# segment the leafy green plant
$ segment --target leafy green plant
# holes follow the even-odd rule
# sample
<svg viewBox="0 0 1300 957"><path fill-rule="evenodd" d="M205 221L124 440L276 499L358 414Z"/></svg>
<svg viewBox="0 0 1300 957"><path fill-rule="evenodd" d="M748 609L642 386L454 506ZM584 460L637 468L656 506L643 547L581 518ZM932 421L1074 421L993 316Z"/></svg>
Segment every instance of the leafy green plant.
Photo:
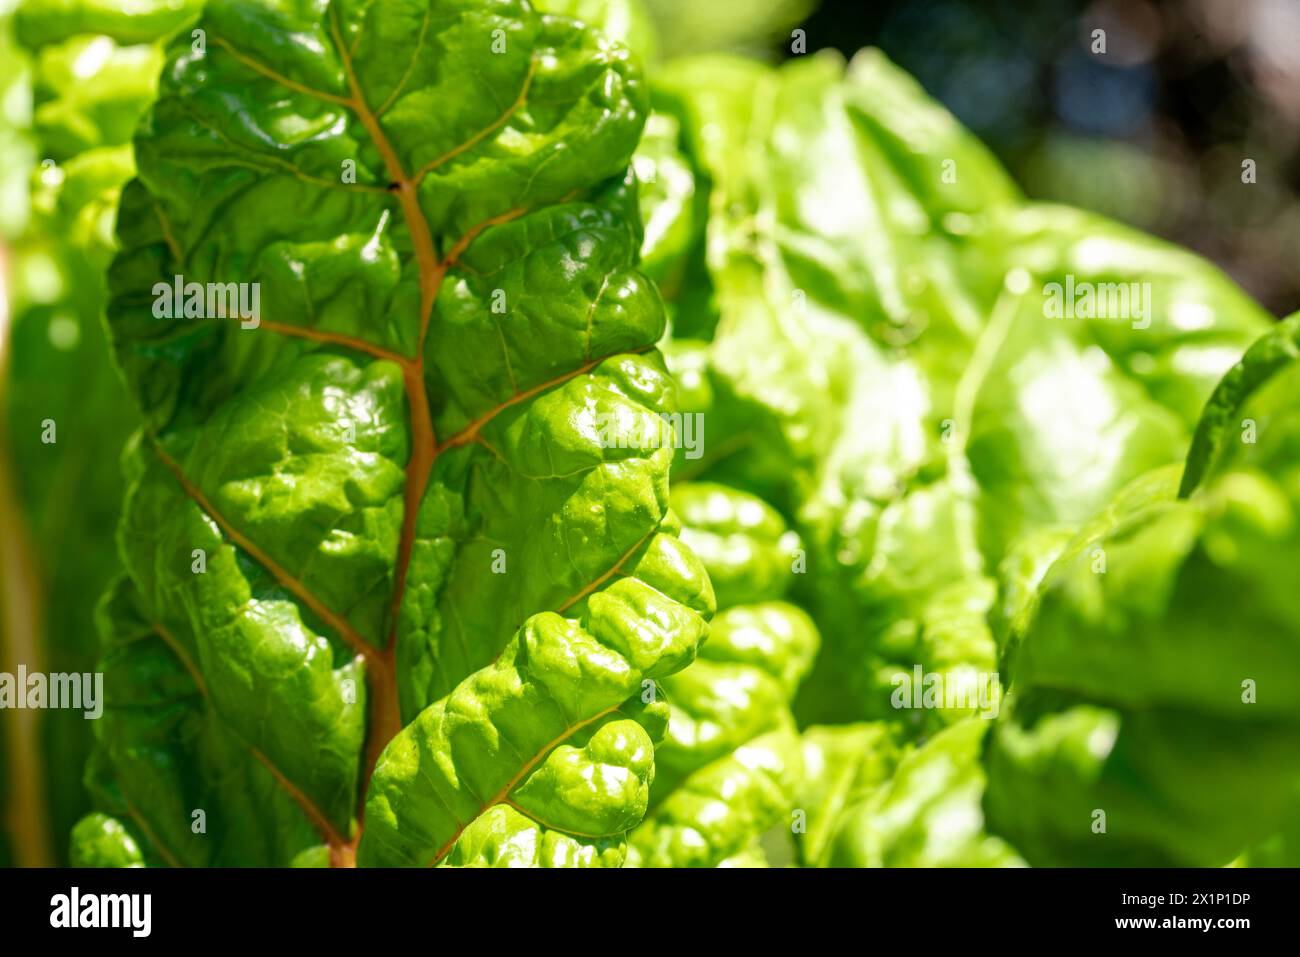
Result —
<svg viewBox="0 0 1300 957"><path fill-rule="evenodd" d="M1274 863L1295 860L1300 633L1293 578L1300 502L1300 317L1278 324L1204 260L1086 212L1027 201L989 152L878 51L797 58L778 68L728 55L668 60L646 81L622 40L650 61L678 44L633 0L385 0L369 3L215 0L166 47L104 62L162 62L157 95L136 75L39 110L42 138L71 154L118 135L151 99L132 143L138 174L121 192L107 316L111 348L143 424L126 446L118 574L96 612L107 699L85 778L98 808L72 828L72 861L83 865L824 867ZM109 6L51 4L31 36L109 29ZM137 43L162 9L140 8L112 36ZM50 54L41 69L67 77L70 60ZM957 694L921 693L922 676Z"/></svg>
<svg viewBox="0 0 1300 957"><path fill-rule="evenodd" d="M692 170L689 204L663 189L646 195L648 221L667 208L696 232L659 266L675 325L669 365L682 382L683 410L704 412L717 436L702 462L678 458L673 477L684 494L697 479L755 493L785 513L808 548L808 568L792 591L822 632L822 654L794 704L799 722L875 721L840 726L839 737L877 753L865 760L853 744L825 756L827 728L810 729L806 748L822 767L839 760L847 770L809 775L800 797L811 826L796 842L801 861L852 866L1225 862L1278 826L1298 783L1288 678L1300 629L1261 597L1260 622L1241 622L1230 594L1254 593L1248 576L1227 576L1226 559L1286 567L1291 515L1266 488L1241 489L1238 509L1261 508L1276 525L1232 544L1210 533L1226 554L1180 573L1207 517L1227 508L1222 492L1194 494L1179 518L1135 540L1123 496L1172 497L1197 422L1189 477L1211 453L1206 435L1238 428L1210 394L1227 368L1268 326L1268 316L1217 271L1196 257L1081 211L1025 202L989 155L877 51L864 51L845 69L829 54L774 69L717 56L672 63L657 78L656 103L681 130L677 145L651 138L642 148L647 165L675 155ZM915 669L960 687L992 673L1002 679L977 718L968 700L902 711L894 693ZM1074 286L1138 290L1128 313L1055 311L1052 296ZM1274 676L1272 710L1242 704L1240 681ZM1279 363L1287 350L1268 339L1255 349ZM1274 415L1266 428L1285 446L1291 430ZM1270 461L1271 482L1286 481L1285 456ZM1168 572L1152 553L1171 534ZM1221 648L1241 628L1253 636ZM1099 575L1094 549L1110 557ZM1204 640L1188 649L1189 628Z"/></svg>
<svg viewBox="0 0 1300 957"><path fill-rule="evenodd" d="M1296 798L1300 726L1300 610L1289 569L1300 552L1300 315L1266 333L1225 377L1207 404L1184 470L1158 469L1127 488L1068 544L1043 578L1032 609L1009 635L1009 668L1018 693L1014 708L996 727L990 745L988 809L995 825L1018 842L1033 863L1089 862L1215 865L1233 858L1247 843L1266 837ZM1099 810L1106 812L1107 841L1074 825Z"/></svg>
<svg viewBox="0 0 1300 957"><path fill-rule="evenodd" d="M617 864L648 799L654 745L668 723L655 683L691 662L714 605L705 571L681 543L667 496L672 441L639 427L673 410L673 387L653 347L664 326L657 292L634 268L641 235L628 163L647 112L645 85L627 53L571 19L539 15L523 3L394 2L362 8L219 0L169 49L159 97L134 141L140 177L123 192L109 319L118 361L146 419L127 456L129 483L119 540L128 573L102 607L107 704L91 779L107 819L77 832L82 859L108 854L111 832L132 837L144 860L181 864ZM181 274L186 282L259 283L258 320L158 318L154 286Z"/></svg>
<svg viewBox="0 0 1300 957"><path fill-rule="evenodd" d="M759 498L721 486L692 482L673 494L673 507L685 524L683 539L701 559L714 585L719 610L697 662L662 683L671 708L667 736L656 755L656 773L649 815L630 837L634 863L643 866L761 866L768 858L762 842L767 833L790 825L803 768L798 734L789 703L816 655L819 638L808 614L783 599L793 581L800 546L779 515Z"/></svg>

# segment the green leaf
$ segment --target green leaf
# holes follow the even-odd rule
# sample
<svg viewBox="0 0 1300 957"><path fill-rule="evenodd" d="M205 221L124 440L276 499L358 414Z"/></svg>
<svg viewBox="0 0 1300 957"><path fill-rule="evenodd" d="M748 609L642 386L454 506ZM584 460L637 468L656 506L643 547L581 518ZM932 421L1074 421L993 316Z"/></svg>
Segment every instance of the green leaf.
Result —
<svg viewBox="0 0 1300 957"><path fill-rule="evenodd" d="M684 331L711 337L707 345L679 344L669 353L687 409L704 411L715 439L700 465L678 460L679 475L702 477L749 489L795 516L808 545L807 584L800 592L828 637L821 664L798 698L802 720L823 721L887 715L892 680L919 660L936 669L957 663L991 670L995 655L982 615L992 593L978 548L974 511L960 471L946 479L950 456L942 441L951 398L941 376L959 372L979 330L979 307L958 279L956 256L973 219L1016 193L986 152L881 56L863 54L848 71L828 55L773 71L719 57L676 64L663 81L665 106L683 119L685 145L710 182L708 266L718 309L716 325L698 319ZM947 156L956 156L969 179L942 200L930 186Z"/></svg>
<svg viewBox="0 0 1300 957"><path fill-rule="evenodd" d="M71 866L92 868L137 867L142 866L142 856L138 844L121 822L100 813L92 813L79 821L73 829L70 857Z"/></svg>
<svg viewBox="0 0 1300 957"><path fill-rule="evenodd" d="M1028 204L1003 210L995 219L979 259L991 254L1000 260L996 267L976 270L991 287L1002 282L1008 264L1020 265L1033 276L1032 290L1042 294L1040 315L1060 327L1083 349L1100 348L1116 372L1140 387L1147 397L1173 412L1187 427L1194 427L1211 390L1249 344L1269 327L1273 318L1218 269L1199 256L1087 211L1045 204ZM1053 317L1058 283L1063 301L1071 278L1076 290L1074 308L1063 317ZM1092 316L1087 315L1084 282L1093 290Z"/></svg>
<svg viewBox="0 0 1300 957"><path fill-rule="evenodd" d="M885 723L860 723L856 724L812 726L803 732L801 746L804 773L796 794L797 809L804 813L803 831L797 841L800 863L806 867L827 866L831 842L846 810L861 803L878 787L889 779L904 751L896 744L894 732Z"/></svg>
<svg viewBox="0 0 1300 957"><path fill-rule="evenodd" d="M1049 525L1077 525L1101 508L1124 485L1150 469L1182 458L1202 405L1220 376L1267 324L1267 316L1219 272L1192 255L1086 213L1055 207L1027 206L1003 216L990 235L989 247L1000 259L992 274L1008 276L958 392L963 402L955 419L974 478L981 489L981 542L987 554L996 561L1018 537ZM1082 316L1087 300L1065 303L1071 288L1084 288L1104 315Z"/></svg>
<svg viewBox="0 0 1300 957"><path fill-rule="evenodd" d="M721 610L711 624L709 636L693 665L659 683L671 711L665 739L658 749L649 815L630 838L629 863L635 866L670 867L755 866L763 859L752 849L768 830L790 824L795 790L801 775L801 755L789 702L816 654L820 638L806 612L781 599L793 580L791 556L800 545L778 514L756 497L715 485L685 484L674 491L673 504L684 518L683 538L693 544L716 587Z"/></svg>
<svg viewBox="0 0 1300 957"><path fill-rule="evenodd" d="M665 706L641 703L642 687L689 663L714 607L713 591L667 506L675 390L654 347L666 324L656 289L635 267L642 234L629 161L648 111L641 75L626 50L579 23L511 0L393 0L371 5L214 0L204 8L202 50L183 35L170 46L157 100L135 138L140 177L123 194L109 321L119 364L145 416L146 430L133 451L120 542L144 618L169 633L204 685L202 720L265 758L281 791L317 833L311 841L253 809L254 827L280 829L276 863L505 864L618 863L623 835L644 813ZM257 311L167 310L159 305L179 281L258 294ZM123 792L141 778L120 753L109 763ZM224 818L233 798L219 793L213 800ZM224 856L259 862L248 847Z"/></svg>
<svg viewBox="0 0 1300 957"><path fill-rule="evenodd" d="M1287 400L1297 391L1293 380L1300 368L1300 313L1284 320L1255 343L1221 381L1207 403L1195 433L1179 489L1180 496L1186 497L1212 476L1230 467L1291 467L1300 457L1296 444L1300 424Z"/></svg>
<svg viewBox="0 0 1300 957"><path fill-rule="evenodd" d="M797 559L798 537L787 531L785 522L775 510L755 496L737 494L728 487L706 483L689 483L674 493L673 504L684 525L683 539L706 565L720 607L726 608L784 594L793 581L793 569Z"/></svg>
<svg viewBox="0 0 1300 957"><path fill-rule="evenodd" d="M679 150L680 124L673 116L655 111L650 116L634 160L634 166L640 185L640 206L645 226L645 237L641 248L642 268L669 296L681 291L685 259L695 239L696 196L694 172Z"/></svg>
<svg viewBox="0 0 1300 957"><path fill-rule="evenodd" d="M678 119L706 218L696 247L707 282L694 278L694 251L679 266L692 280L678 296L670 367L682 379L684 410L706 414L713 441L699 461L677 460L678 476L756 492L788 517L807 546L807 578L796 596L817 621L826 646L795 707L802 722L890 718L892 691L916 669L961 683L996 671L997 642L986 618L997 602L993 571L1022 536L1078 527L1130 479L1183 457L1201 405L1219 376L1268 321L1264 313L1216 269L1192 255L1086 213L1025 202L990 153L878 51L861 51L846 68L833 53L800 58L775 69L719 56L672 63L658 79L655 104ZM1139 283L1134 315L1052 316L1049 289L1076 280L1104 292L1116 284ZM921 734L969 712L942 708L912 723Z"/></svg>
<svg viewBox="0 0 1300 957"><path fill-rule="evenodd" d="M119 44L139 44L150 43L172 33L192 20L201 4L196 0L134 0L129 5L114 0L29 0L19 7L15 17L15 29L20 42L31 49L58 42L78 34L99 34Z"/></svg>
<svg viewBox="0 0 1300 957"><path fill-rule="evenodd" d="M99 628L103 644L104 714L94 723L97 748L88 779L98 804L132 825L152 863L169 866L284 866L320 838L315 826L332 827L306 794L285 787L286 771L297 774L295 765L277 766L272 747L260 743L254 723L224 720L194 653L195 636L148 619L135 586L120 578L99 609Z"/></svg>
<svg viewBox="0 0 1300 957"><path fill-rule="evenodd" d="M979 718L954 724L902 759L889 782L871 792L863 802L846 811L830 849L830 867L988 867L1023 866L1023 861L1006 842L986 831L980 805L986 779L980 760L981 746L991 724Z"/></svg>
<svg viewBox="0 0 1300 957"><path fill-rule="evenodd" d="M160 48L149 44L119 46L105 35L76 36L62 43L42 48L36 58L33 81L35 98L34 128L41 139L45 155L59 162L99 146L129 143L136 122L156 94L157 80L163 60Z"/></svg>
<svg viewBox="0 0 1300 957"><path fill-rule="evenodd" d="M640 580L628 577L591 597L585 617L577 622L548 612L531 618L494 664L469 677L449 696L426 709L388 745L376 768L366 809L366 829L360 848L360 864L386 866L442 863L477 817L505 803L532 823L529 841L545 847L554 830L595 842L616 840L644 815L654 769L653 748L668 719L663 703L642 704L646 688L689 663L706 627L703 617ZM471 832L471 846L480 844L482 827L508 834L517 843L519 823L512 814L507 823L483 824ZM564 841L565 853L606 855ZM463 859L479 861L486 851L465 849Z"/></svg>
<svg viewBox="0 0 1300 957"><path fill-rule="evenodd" d="M1253 347L1214 394L1190 459L1193 493L1180 499L1178 466L1166 467L1137 480L1080 531L1044 576L1037 595L1014 620L1008 650L1014 703L997 721L989 746L987 810L993 826L1037 864L1214 866L1227 863L1280 827L1300 779L1294 756L1300 743L1299 605L1289 572L1300 553L1300 501L1293 411L1300 396L1300 361L1279 361L1279 343L1294 332L1284 325ZM1239 414L1260 419L1263 441L1233 449L1228 428Z"/></svg>
<svg viewBox="0 0 1300 957"><path fill-rule="evenodd" d="M624 45L634 52L644 64L653 62L658 54L659 40L655 24L643 0L540 0L533 5L543 12L562 15L586 23L608 38Z"/></svg>
<svg viewBox="0 0 1300 957"><path fill-rule="evenodd" d="M508 805L499 803L475 820L464 832L441 866L464 867L563 867L568 868L621 867L626 856L621 841L609 839L588 839L546 829Z"/></svg>
<svg viewBox="0 0 1300 957"><path fill-rule="evenodd" d="M792 728L784 728L750 739L735 750L695 771L652 810L648 820L634 833L631 865L649 867L753 866L753 859L735 860L752 840L776 824L789 820L793 791L797 785L799 762L798 737Z"/></svg>

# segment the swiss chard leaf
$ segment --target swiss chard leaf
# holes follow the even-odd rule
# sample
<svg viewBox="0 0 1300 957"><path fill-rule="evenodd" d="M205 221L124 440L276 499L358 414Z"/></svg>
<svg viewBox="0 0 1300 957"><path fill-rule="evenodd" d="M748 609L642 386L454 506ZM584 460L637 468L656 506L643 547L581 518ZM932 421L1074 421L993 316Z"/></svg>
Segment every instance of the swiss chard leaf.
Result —
<svg viewBox="0 0 1300 957"><path fill-rule="evenodd" d="M885 723L810 726L803 734L801 744L803 775L796 794L796 807L804 814L803 828L797 841L798 859L803 867L828 866L834 838L846 814L861 806L876 788L888 781L906 750L897 746L894 733Z"/></svg>
<svg viewBox="0 0 1300 957"><path fill-rule="evenodd" d="M1300 458L1300 426L1294 406L1288 402L1296 391L1294 379L1300 371L1300 313L1287 319L1257 341L1221 381L1207 403L1193 439L1179 489L1180 496L1187 497L1217 473L1230 468L1293 469Z"/></svg>
<svg viewBox="0 0 1300 957"><path fill-rule="evenodd" d="M670 717L665 740L658 751L649 815L630 837L630 864L651 867L761 866L766 858L760 843L766 832L791 825L796 790L802 775L801 754L789 703L816 654L820 638L806 612L782 599L792 582L801 544L774 510L757 497L709 483L692 483L674 490L673 502L684 523L683 539L694 547L716 587L719 611L696 663L659 683L667 698Z"/></svg>
<svg viewBox="0 0 1300 957"><path fill-rule="evenodd" d="M206 689L192 706L224 735L234 760L251 751L290 800L289 813L315 827L323 852L286 838L266 850L276 863L473 864L618 863L624 835L644 812L664 705L642 705L643 687L690 663L714 604L707 576L679 538L667 501L674 388L653 348L665 323L655 288L635 270L641 233L629 160L647 113L643 82L625 50L569 18L538 14L524 2L393 0L377 3L214 0L198 25L203 41L179 39L170 50L159 97L135 140L140 178L124 193L110 322L119 363L146 416L146 432L134 451L121 542L142 620L171 641ZM157 307L174 278L259 293L260 311L220 317ZM109 762L121 792L141 782L120 759ZM219 794L209 799L223 819L244 811ZM260 862L235 845L224 861Z"/></svg>

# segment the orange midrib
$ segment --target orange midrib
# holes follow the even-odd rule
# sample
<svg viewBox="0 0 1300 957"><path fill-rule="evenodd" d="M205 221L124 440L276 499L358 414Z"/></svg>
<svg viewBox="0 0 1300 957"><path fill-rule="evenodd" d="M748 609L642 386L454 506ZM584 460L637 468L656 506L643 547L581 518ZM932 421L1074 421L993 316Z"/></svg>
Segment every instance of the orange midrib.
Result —
<svg viewBox="0 0 1300 957"><path fill-rule="evenodd" d="M589 360L582 365L546 381L516 393L491 408L442 442L436 449L438 455L451 448L471 443L476 440L481 429L502 412L509 408L588 372L616 355L635 355L644 353L654 349L654 344L640 348L623 350L619 352Z"/></svg>
<svg viewBox="0 0 1300 957"><path fill-rule="evenodd" d="M428 223L419 204L416 188L369 106L357 80L349 48L343 43L336 6L330 5L330 30L350 89L349 108L356 114L381 156L396 193L409 232L418 269L421 298L418 349L413 362L403 365L403 380L411 423L411 452L406 468L403 519L396 561L389 627L381 660L366 667L369 715L358 805L358 825L352 846L354 852L363 831L366 800L373 770L384 747L401 728L399 689L397 685L395 653L397 627L413 548L419 509L432 469L437 441L434 433L424 381L423 340L448 263L439 262Z"/></svg>
<svg viewBox="0 0 1300 957"><path fill-rule="evenodd" d="M220 515L155 441L155 448L191 498L215 520L225 533L333 629L365 660L370 711L359 804L359 825L352 840L343 846L343 864L350 864L363 829L366 796L373 769L382 750L401 727L395 657L398 619L408 577L420 506L437 457L444 451L476 440L481 428L504 410L593 368L610 357L590 360L575 370L511 396L440 445L436 439L424 377L424 346L434 305L447 272L483 230L525 214L526 209L512 209L473 226L439 259L428 222L418 202L418 184L425 174L470 148L506 122L525 100L537 64L532 63L516 102L484 131L427 164L413 177L407 174L358 83L349 49L344 45L335 8L330 6L330 29L351 94L345 97L304 86L242 54L221 38L217 43L250 68L298 92L347 107L355 113L382 158L409 231L419 275L421 306L417 354L411 358L347 335L263 321L272 332L349 347L400 365L411 422L411 451L406 467L403 521L396 560L389 632L380 649L366 642L346 622ZM576 725L526 764L503 791L504 796L556 745L580 728L604 716L608 710ZM629 555L643 544L644 538L608 572L578 595L588 594L618 571ZM180 253L164 220L164 235L174 254ZM302 793L272 769L291 792ZM438 860L454 845L455 839L439 853ZM648 346L630 352L644 352L654 347ZM337 863L332 849L331 864Z"/></svg>
<svg viewBox="0 0 1300 957"><path fill-rule="evenodd" d="M645 545L658 530L658 526L654 526L639 539L606 571L593 581L560 604L556 609L556 614L561 614L573 605L585 599L621 571L626 563Z"/></svg>
<svg viewBox="0 0 1300 957"><path fill-rule="evenodd" d="M134 806L127 804L126 808L127 814L140 829L171 868L180 869L184 867L182 863L166 846L158 837L145 819Z"/></svg>

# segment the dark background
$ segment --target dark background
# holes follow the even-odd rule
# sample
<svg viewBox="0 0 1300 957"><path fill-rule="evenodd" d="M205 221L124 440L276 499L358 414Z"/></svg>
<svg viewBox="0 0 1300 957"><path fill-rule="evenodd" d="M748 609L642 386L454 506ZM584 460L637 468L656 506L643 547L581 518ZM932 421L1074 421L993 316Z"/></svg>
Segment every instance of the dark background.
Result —
<svg viewBox="0 0 1300 957"><path fill-rule="evenodd" d="M802 20L809 51L834 47L848 56L866 44L880 47L992 147L1030 196L1094 209L1195 250L1215 260L1278 317L1300 309L1300 0L826 0ZM1257 183L1242 190L1242 160L1255 159ZM1092 29L1106 30L1107 53L1091 53ZM789 56L788 35L770 45L774 60Z"/></svg>

